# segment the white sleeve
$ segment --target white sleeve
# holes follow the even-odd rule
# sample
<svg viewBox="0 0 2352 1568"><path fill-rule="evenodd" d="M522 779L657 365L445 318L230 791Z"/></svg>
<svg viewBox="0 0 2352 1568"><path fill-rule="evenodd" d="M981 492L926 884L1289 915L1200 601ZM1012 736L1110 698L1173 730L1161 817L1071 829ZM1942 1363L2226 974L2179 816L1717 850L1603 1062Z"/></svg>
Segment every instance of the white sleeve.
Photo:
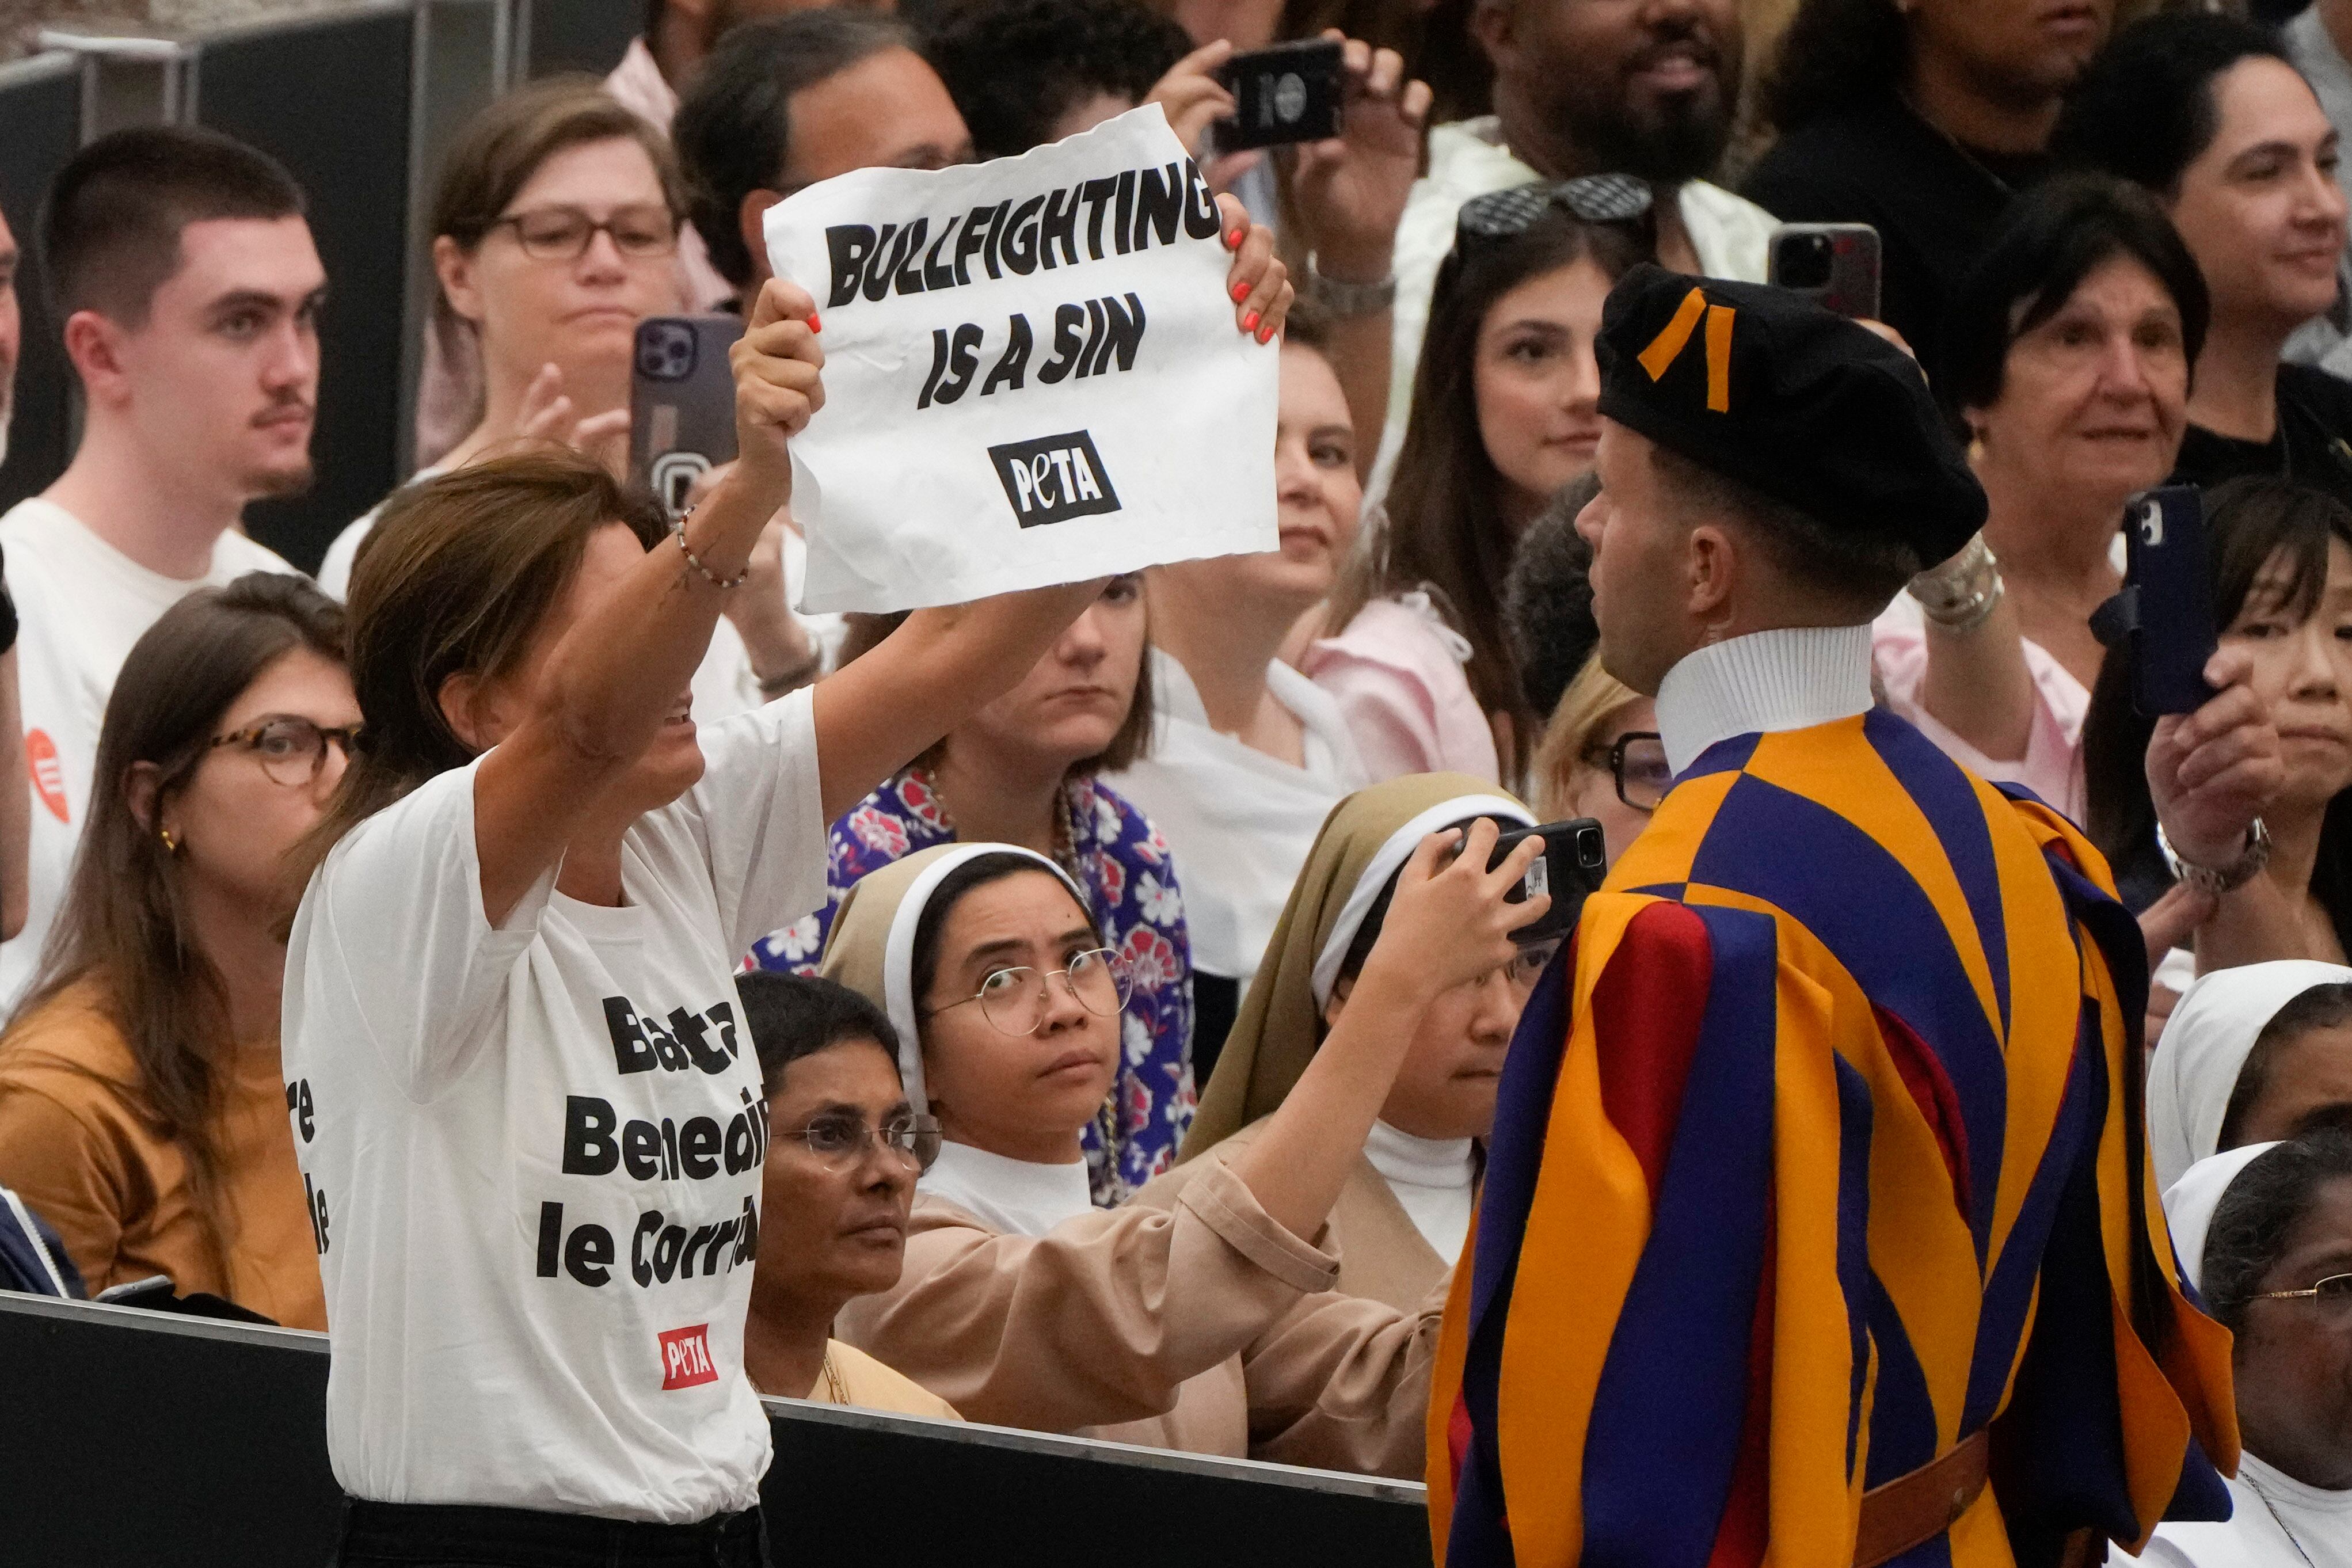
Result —
<svg viewBox="0 0 2352 1568"><path fill-rule="evenodd" d="M437 776L359 826L331 853L306 895L293 935L300 967L300 991L289 1003L304 1008L303 1026L360 1035L371 1041L386 1073L413 1102L428 1102L463 1074L485 1042L494 1037L513 967L534 940L557 873L551 865L497 928L485 916L475 829L476 762Z"/></svg>
<svg viewBox="0 0 2352 1568"><path fill-rule="evenodd" d="M719 913L733 953L746 953L758 940L823 906L826 900L827 825L823 816L812 690L805 688L702 731L705 773L678 806L702 844L718 899Z"/></svg>

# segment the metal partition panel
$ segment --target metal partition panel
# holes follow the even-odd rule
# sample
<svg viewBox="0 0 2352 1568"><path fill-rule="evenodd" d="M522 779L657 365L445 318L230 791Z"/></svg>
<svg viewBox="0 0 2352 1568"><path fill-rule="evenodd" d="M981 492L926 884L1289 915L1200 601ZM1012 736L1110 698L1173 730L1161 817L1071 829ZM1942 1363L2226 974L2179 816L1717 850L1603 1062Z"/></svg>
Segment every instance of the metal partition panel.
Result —
<svg viewBox="0 0 2352 1568"><path fill-rule="evenodd" d="M309 195L311 227L329 277L330 302L321 328L322 370L316 436L317 482L302 497L255 504L247 513L249 531L299 566L312 570L342 526L383 500L404 471L398 456L408 224L414 16L403 0L206 35L194 41L194 119L261 148L286 164Z"/></svg>
<svg viewBox="0 0 2352 1568"><path fill-rule="evenodd" d="M15 380L15 409L5 462L0 462L0 510L44 489L62 471L70 456L73 439L72 373L65 356L37 253L35 228L39 204L49 180L79 146L85 74L79 58L60 51L0 66L0 207L22 256L16 290L22 311L21 355Z"/></svg>
<svg viewBox="0 0 2352 1568"><path fill-rule="evenodd" d="M339 1497L325 1458L323 1406L328 1363L324 1336L0 1293L0 1509L10 1561L46 1564L160 1563L190 1568L319 1568L332 1542ZM1425 1568L1430 1556L1421 1486L785 1401L769 1401L777 1457L763 1487L778 1567L800 1563L1119 1563L1129 1568L1328 1563L1351 1568Z"/></svg>
<svg viewBox="0 0 2352 1568"><path fill-rule="evenodd" d="M415 447L415 420L426 325L439 289L431 258L431 208L445 157L467 121L497 98L508 82L511 56L509 0L416 0L408 161L407 246L395 454L398 475L407 477Z"/></svg>
<svg viewBox="0 0 2352 1568"><path fill-rule="evenodd" d="M645 0L515 0L518 27L520 33L523 75L534 79L565 71L586 71L601 77L608 73L618 64L628 45L643 27L647 9Z"/></svg>

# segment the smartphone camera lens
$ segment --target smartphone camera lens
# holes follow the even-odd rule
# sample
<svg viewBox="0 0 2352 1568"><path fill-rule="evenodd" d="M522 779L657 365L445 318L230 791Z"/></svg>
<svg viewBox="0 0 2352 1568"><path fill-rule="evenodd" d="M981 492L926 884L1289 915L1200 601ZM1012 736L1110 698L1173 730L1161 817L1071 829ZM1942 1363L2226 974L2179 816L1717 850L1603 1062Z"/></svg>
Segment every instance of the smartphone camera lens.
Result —
<svg viewBox="0 0 2352 1568"><path fill-rule="evenodd" d="M1605 869L1606 860L1605 840L1601 832L1597 828L1588 828L1579 832L1576 847L1578 860L1580 868L1589 872L1596 872Z"/></svg>
<svg viewBox="0 0 2352 1568"><path fill-rule="evenodd" d="M649 380L662 382L684 381L691 375L697 357L693 330L682 322L648 322L640 331L637 345L638 372Z"/></svg>
<svg viewBox="0 0 2352 1568"><path fill-rule="evenodd" d="M1272 97L1274 106L1278 121L1286 126L1297 123L1304 116L1307 100L1307 89L1302 77L1295 72L1286 72L1276 82Z"/></svg>
<svg viewBox="0 0 2352 1568"><path fill-rule="evenodd" d="M1822 234L1806 234L1791 237L1782 243L1779 280L1786 287L1802 289L1826 289L1832 279L1834 247L1832 237Z"/></svg>

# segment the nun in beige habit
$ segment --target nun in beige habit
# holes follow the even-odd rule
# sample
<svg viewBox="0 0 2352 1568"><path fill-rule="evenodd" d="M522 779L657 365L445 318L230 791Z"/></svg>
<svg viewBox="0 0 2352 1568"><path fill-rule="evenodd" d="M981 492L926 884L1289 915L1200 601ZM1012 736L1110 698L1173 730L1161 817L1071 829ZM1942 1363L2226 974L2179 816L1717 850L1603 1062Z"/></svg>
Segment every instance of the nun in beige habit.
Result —
<svg viewBox="0 0 2352 1568"><path fill-rule="evenodd" d="M1332 1033L1252 1152L1218 1164L1166 1205L1093 1208L1077 1135L1097 1107L1070 1105L1066 1139L1013 1149L1000 1131L1073 1082L1079 1057L1099 1054L1106 1093L1121 1047L1118 1007L1080 984L1087 908L1050 860L998 844L945 846L894 864L856 884L834 924L822 972L879 1003L898 1027L908 1100L940 1117L948 1142L919 1185L898 1286L845 1308L836 1335L911 1377L977 1421L1200 1452L1399 1476L1420 1473L1428 1375L1443 1302L1411 1312L1331 1291L1339 1260L1307 1239L1322 1226L1428 1006L1453 984L1509 960L1508 931L1537 912L1505 901L1528 857L1484 871L1493 831L1481 828L1458 860L1447 862L1442 840L1412 857L1388 924L1397 938L1374 948L1357 985L1373 1002ZM1066 967L1072 979L1044 984L1037 1032L1022 1036L974 1001Z"/></svg>
<svg viewBox="0 0 2352 1568"><path fill-rule="evenodd" d="M1526 805L1466 774L1433 773L1404 776L1349 795L1333 811L1311 851L1216 1066L1176 1168L1148 1185L1134 1201L1166 1206L1254 1145L1348 1009L1370 947L1382 929L1395 878L1427 835L1485 818L1507 829L1534 825ZM1510 963L1441 995L1423 1014L1410 1049L1317 1240L1339 1259L1336 1290L1416 1312L1443 1289L1468 1234L1480 1164L1478 1143L1491 1125L1500 1068L1523 1004L1553 949L1549 943L1515 953Z"/></svg>

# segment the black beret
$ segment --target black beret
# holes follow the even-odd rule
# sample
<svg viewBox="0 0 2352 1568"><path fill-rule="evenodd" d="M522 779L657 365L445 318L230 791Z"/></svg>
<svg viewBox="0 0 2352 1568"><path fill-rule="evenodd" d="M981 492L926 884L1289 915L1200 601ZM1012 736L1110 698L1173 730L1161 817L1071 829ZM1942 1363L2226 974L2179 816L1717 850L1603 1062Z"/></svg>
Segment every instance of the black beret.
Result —
<svg viewBox="0 0 2352 1568"><path fill-rule="evenodd" d="M1952 557L1983 526L1988 502L1913 358L1873 332L1784 289L1690 278L1644 263L1624 275L1609 296L1596 348L1601 380L1599 412L1706 468L1796 510L1834 531L1909 544L1927 565Z"/></svg>

